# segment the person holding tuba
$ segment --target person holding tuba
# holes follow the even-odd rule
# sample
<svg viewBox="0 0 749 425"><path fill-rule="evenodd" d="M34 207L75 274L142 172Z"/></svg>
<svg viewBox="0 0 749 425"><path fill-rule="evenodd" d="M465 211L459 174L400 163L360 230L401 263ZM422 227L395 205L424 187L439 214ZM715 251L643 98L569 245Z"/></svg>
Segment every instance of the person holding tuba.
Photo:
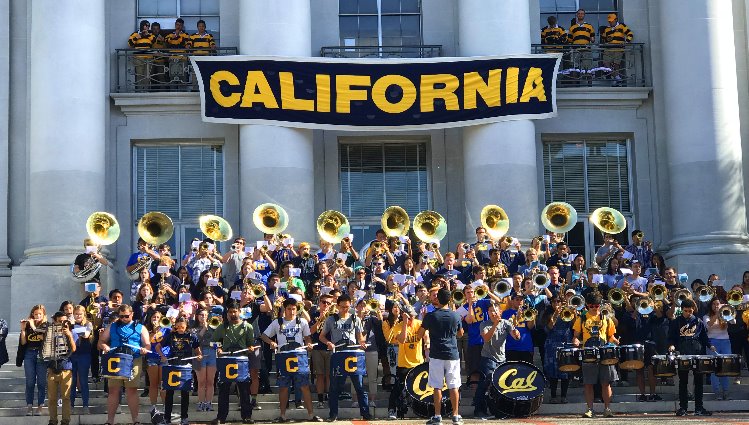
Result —
<svg viewBox="0 0 749 425"><path fill-rule="evenodd" d="M636 229L631 232L631 237L632 243L626 246L624 250L634 255L633 259L638 260L644 269L653 267L652 260L653 253L652 248L652 242L644 240L644 234L640 229Z"/></svg>
<svg viewBox="0 0 749 425"><path fill-rule="evenodd" d="M153 277L148 266L154 260L158 261L160 257L159 255L143 238L139 237L137 243L138 251L134 252L129 258L126 264L126 270L128 274L134 274L136 270L139 270L145 268L149 273L149 278Z"/></svg>
<svg viewBox="0 0 749 425"><path fill-rule="evenodd" d="M572 326L576 316L576 312L573 308L569 307L562 296L557 296L552 298L549 306L547 306L543 315L543 330L546 334L544 345L543 366L544 373L549 382L551 398L549 403L554 404L560 403L567 404L566 398L569 386L569 374L559 371L557 360L557 350L561 349L572 342L573 334ZM561 380L561 398L557 398L557 387Z"/></svg>
<svg viewBox="0 0 749 425"><path fill-rule="evenodd" d="M73 265L73 273L76 274L93 266L97 262L105 266L110 266L109 262L99 251L100 247L96 244L95 244L91 238L85 238L83 241L85 252L78 255L75 259ZM89 279L93 279L100 280L100 271L97 271L94 275L89 277Z"/></svg>
<svg viewBox="0 0 749 425"><path fill-rule="evenodd" d="M475 252L476 258L481 265L488 263L490 259L489 252L490 249L494 248L494 243L489 236L485 228L481 226L475 229L476 237L476 241L470 245L471 250Z"/></svg>

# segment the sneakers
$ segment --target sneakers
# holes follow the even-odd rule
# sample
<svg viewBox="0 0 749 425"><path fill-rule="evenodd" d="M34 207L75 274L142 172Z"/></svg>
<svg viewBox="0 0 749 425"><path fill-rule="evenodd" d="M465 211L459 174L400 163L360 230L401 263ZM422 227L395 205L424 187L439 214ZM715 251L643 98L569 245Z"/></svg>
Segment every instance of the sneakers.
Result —
<svg viewBox="0 0 749 425"><path fill-rule="evenodd" d="M285 423L289 422L289 420L283 417L278 417L272 422L275 423Z"/></svg>
<svg viewBox="0 0 749 425"><path fill-rule="evenodd" d="M461 425L463 424L463 420L461 416L459 415L457 415L452 417L452 424L455 425Z"/></svg>
<svg viewBox="0 0 749 425"><path fill-rule="evenodd" d="M323 422L323 420L320 416L316 415L315 415L308 419L309 422Z"/></svg>
<svg viewBox="0 0 749 425"><path fill-rule="evenodd" d="M57 406L61 408L62 406L62 399L58 399L57 402Z"/></svg>
<svg viewBox="0 0 749 425"><path fill-rule="evenodd" d="M326 406L324 401L318 401L317 404L317 408L324 409Z"/></svg>
<svg viewBox="0 0 749 425"><path fill-rule="evenodd" d="M567 404L568 402L566 397L562 397L560 400L560 403L563 404Z"/></svg>
<svg viewBox="0 0 749 425"><path fill-rule="evenodd" d="M638 396L637 399L638 402L644 402L648 401L648 397L644 394L642 394Z"/></svg>
<svg viewBox="0 0 749 425"><path fill-rule="evenodd" d="M212 402L205 402L204 409L205 407L205 411L214 411L214 408L212 406Z"/></svg>
<svg viewBox="0 0 749 425"><path fill-rule="evenodd" d="M33 405L29 405L28 404L27 409L25 416L32 416L33 414Z"/></svg>
<svg viewBox="0 0 749 425"><path fill-rule="evenodd" d="M395 410L393 409L389 409L388 412L388 420L395 420L397 419Z"/></svg>
<svg viewBox="0 0 749 425"><path fill-rule="evenodd" d="M331 422L332 423L337 421L337 417L336 416L332 416L327 418L327 422Z"/></svg>
<svg viewBox="0 0 749 425"><path fill-rule="evenodd" d="M215 425L224 424L227 422L225 421L220 421L219 418L214 418L210 423L211 425Z"/></svg>
<svg viewBox="0 0 749 425"><path fill-rule="evenodd" d="M202 412L206 410L205 407L205 403L203 402L198 402L197 405L197 410L198 412Z"/></svg>
<svg viewBox="0 0 749 425"><path fill-rule="evenodd" d="M376 404L374 400L369 400L369 402L368 403L370 408L376 408Z"/></svg>
<svg viewBox="0 0 749 425"><path fill-rule="evenodd" d="M648 396L647 401L650 402L661 401L663 400L662 397L656 394L652 394Z"/></svg>
<svg viewBox="0 0 749 425"><path fill-rule="evenodd" d="M695 409L694 416L712 416L712 412L709 411L703 408L698 408L700 409Z"/></svg>
<svg viewBox="0 0 749 425"><path fill-rule="evenodd" d="M614 417L614 415L610 408L606 408L604 411L603 415L605 418L609 418Z"/></svg>
<svg viewBox="0 0 749 425"><path fill-rule="evenodd" d="M581 416L584 418L593 418L594 416L592 409L587 409L585 413Z"/></svg>
<svg viewBox="0 0 749 425"><path fill-rule="evenodd" d="M189 425L189 422L187 418L182 418L180 421L180 425Z"/></svg>
<svg viewBox="0 0 749 425"><path fill-rule="evenodd" d="M681 408L679 408L676 412L676 416L685 416L687 415L687 411L685 409Z"/></svg>
<svg viewBox="0 0 749 425"><path fill-rule="evenodd" d="M426 423L426 425L440 425L442 424L442 420L441 416L433 416L433 417L429 419Z"/></svg>
<svg viewBox="0 0 749 425"><path fill-rule="evenodd" d="M251 402L251 409L258 410L262 410L262 408L258 403L256 398L253 398Z"/></svg>
<svg viewBox="0 0 749 425"><path fill-rule="evenodd" d="M42 406L38 406L34 411L34 416L41 416L45 415L43 411L44 407Z"/></svg>

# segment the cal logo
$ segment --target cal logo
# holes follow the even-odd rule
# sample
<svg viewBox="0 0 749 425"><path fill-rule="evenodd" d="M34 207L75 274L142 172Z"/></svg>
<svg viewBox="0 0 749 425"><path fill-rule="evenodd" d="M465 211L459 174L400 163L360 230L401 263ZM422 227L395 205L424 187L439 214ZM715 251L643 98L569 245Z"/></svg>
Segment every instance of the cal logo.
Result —
<svg viewBox="0 0 749 425"><path fill-rule="evenodd" d="M225 370L225 375L227 379L234 379L238 378L238 371L239 367L237 363L230 363L226 365Z"/></svg>
<svg viewBox="0 0 749 425"><path fill-rule="evenodd" d="M170 387L178 387L180 384L180 380L182 375L182 371L170 371L168 377L167 382Z"/></svg>
<svg viewBox="0 0 749 425"><path fill-rule="evenodd" d="M518 374L518 369L514 368L506 371L498 378L498 385L502 390L502 394L505 394L515 392L528 392L537 390L537 387L533 383L537 375L537 371L532 371L524 378L521 377L512 379L512 382L508 382L509 379Z"/></svg>
<svg viewBox="0 0 749 425"><path fill-rule="evenodd" d="M108 359L107 366L109 372L112 373L116 373L120 371L122 369L119 367L120 359L121 358L113 357Z"/></svg>
<svg viewBox="0 0 749 425"><path fill-rule="evenodd" d="M355 357L347 357L344 362L344 369L348 372L355 372L358 370L357 365L357 358Z"/></svg>
<svg viewBox="0 0 749 425"><path fill-rule="evenodd" d="M298 363L299 362L298 357L290 357L286 359L285 363L286 367L286 371L290 373L294 373L298 371L299 370Z"/></svg>

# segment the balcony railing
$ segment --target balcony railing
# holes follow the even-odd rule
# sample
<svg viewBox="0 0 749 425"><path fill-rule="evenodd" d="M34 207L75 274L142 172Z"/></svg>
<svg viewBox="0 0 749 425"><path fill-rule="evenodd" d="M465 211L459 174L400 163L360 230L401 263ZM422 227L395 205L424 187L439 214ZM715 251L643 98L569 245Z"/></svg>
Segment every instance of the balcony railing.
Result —
<svg viewBox="0 0 749 425"><path fill-rule="evenodd" d="M345 58L431 58L441 56L442 45L410 45L408 46L330 46L322 47L320 53L320 57Z"/></svg>
<svg viewBox="0 0 749 425"><path fill-rule="evenodd" d="M532 53L562 53L563 57L560 65L557 83L557 87L595 86L600 87L642 87L646 86L644 66L644 45L640 43L630 43L623 45L532 45Z"/></svg>
<svg viewBox="0 0 749 425"><path fill-rule="evenodd" d="M174 92L197 91L198 87L197 80L188 57L192 55L236 55L239 50L235 47L222 47L214 49L201 48L191 49L171 49L153 50L131 49L116 49L117 64L116 71L116 84L115 91L119 93L150 92Z"/></svg>

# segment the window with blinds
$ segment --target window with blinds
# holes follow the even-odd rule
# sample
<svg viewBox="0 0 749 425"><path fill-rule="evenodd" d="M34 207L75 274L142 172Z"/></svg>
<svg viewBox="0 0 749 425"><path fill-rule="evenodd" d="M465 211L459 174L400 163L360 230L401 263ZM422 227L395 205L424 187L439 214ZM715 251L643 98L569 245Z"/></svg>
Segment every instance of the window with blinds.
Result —
<svg viewBox="0 0 749 425"><path fill-rule="evenodd" d="M426 143L405 142L363 143L342 143L339 148L340 156L340 180L342 212L349 218L359 222L379 220L384 209L389 206L396 205L403 207L411 217L429 207L429 196Z"/></svg>
<svg viewBox="0 0 749 425"><path fill-rule="evenodd" d="M540 10L541 28L548 25L547 18L552 15L557 17L559 25L568 29L575 16L576 11L581 8L586 11L586 16L585 20L595 28L598 33L599 26L607 26L607 15L610 13L617 13L619 0L540 0Z"/></svg>
<svg viewBox="0 0 749 425"><path fill-rule="evenodd" d="M135 200L136 218L150 211L160 211L169 215L172 220L196 222L199 216L205 214L223 215L224 196L223 167L224 167L222 149L220 145L167 145L163 146L135 146L134 151Z"/></svg>
<svg viewBox="0 0 749 425"><path fill-rule="evenodd" d="M626 214L631 212L630 183L627 142L623 140L583 140L581 141L563 141L545 142L543 146L543 160L545 195L546 202L561 201L569 203L581 214L589 213L599 207L605 206L614 208Z"/></svg>
<svg viewBox="0 0 749 425"><path fill-rule="evenodd" d="M421 45L421 0L339 0L339 26L342 45L351 46L398 46Z"/></svg>
<svg viewBox="0 0 749 425"><path fill-rule="evenodd" d="M137 27L142 19L150 20L148 22L158 21L163 29L173 29L175 20L180 16L185 22L184 31L190 34L197 33L197 21L203 19L206 23L206 30L218 39L220 28L219 1L215 0L138 0L135 27Z"/></svg>

